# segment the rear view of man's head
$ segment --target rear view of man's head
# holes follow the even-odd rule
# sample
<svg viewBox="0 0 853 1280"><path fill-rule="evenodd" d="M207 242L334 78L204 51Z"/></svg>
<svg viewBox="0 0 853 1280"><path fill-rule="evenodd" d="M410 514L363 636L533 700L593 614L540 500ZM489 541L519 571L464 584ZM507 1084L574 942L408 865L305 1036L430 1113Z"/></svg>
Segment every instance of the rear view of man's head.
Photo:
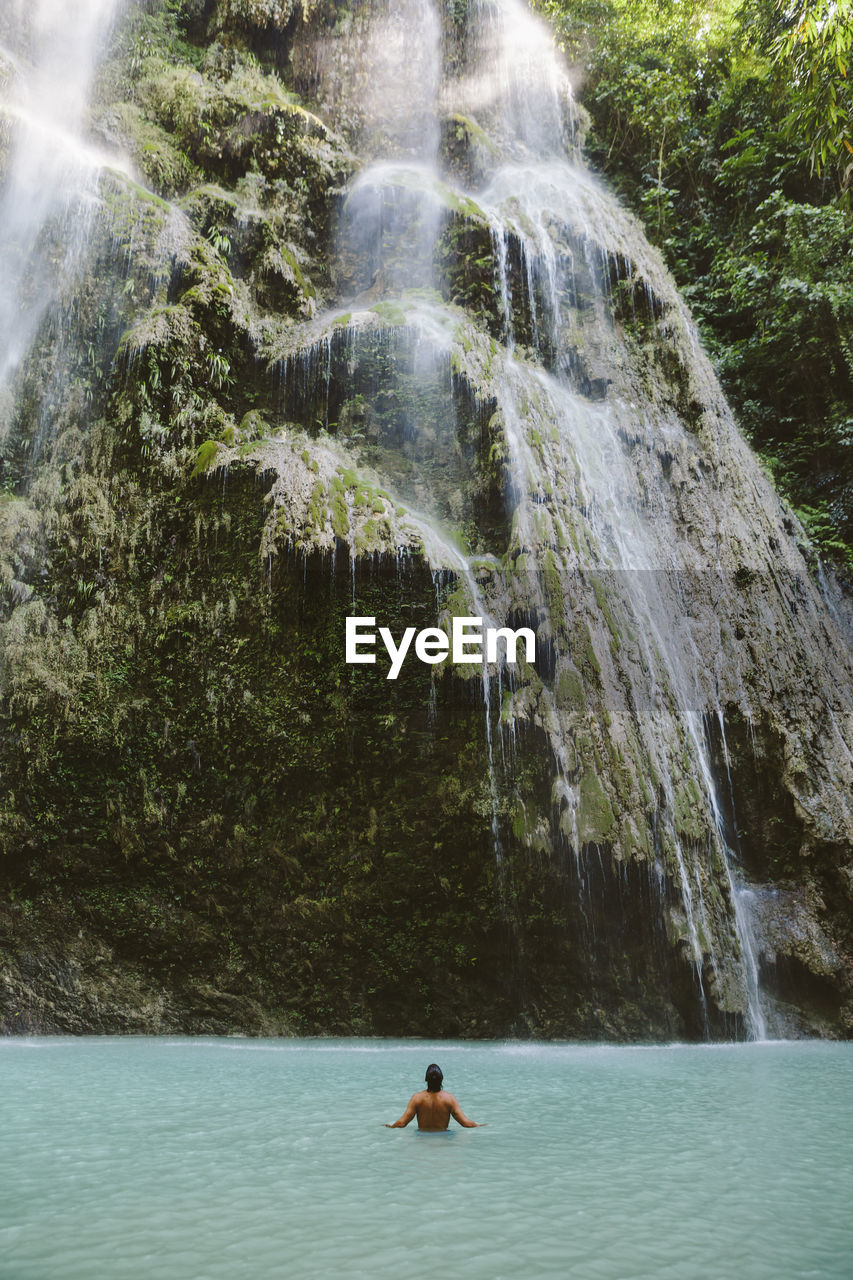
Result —
<svg viewBox="0 0 853 1280"><path fill-rule="evenodd" d="M433 1092L437 1092L441 1091L443 1078L443 1073L441 1069L438 1065L433 1063L428 1066L426 1070L425 1077L428 1091Z"/></svg>

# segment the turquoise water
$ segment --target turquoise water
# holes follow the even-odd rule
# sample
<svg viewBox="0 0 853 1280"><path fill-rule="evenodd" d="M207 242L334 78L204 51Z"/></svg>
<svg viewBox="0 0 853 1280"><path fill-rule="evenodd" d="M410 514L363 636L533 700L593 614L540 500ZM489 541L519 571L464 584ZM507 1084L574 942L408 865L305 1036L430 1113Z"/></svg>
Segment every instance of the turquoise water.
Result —
<svg viewBox="0 0 853 1280"><path fill-rule="evenodd" d="M569 1276L584 1280L844 1278L853 1276L853 1045L813 1043L651 1047L606 1047L351 1040L264 1041L236 1039L42 1038L0 1041L0 1275L5 1280L187 1280L279 1277L466 1278ZM433 1059L468 1115L490 1127L432 1135L381 1127L398 1117Z"/></svg>

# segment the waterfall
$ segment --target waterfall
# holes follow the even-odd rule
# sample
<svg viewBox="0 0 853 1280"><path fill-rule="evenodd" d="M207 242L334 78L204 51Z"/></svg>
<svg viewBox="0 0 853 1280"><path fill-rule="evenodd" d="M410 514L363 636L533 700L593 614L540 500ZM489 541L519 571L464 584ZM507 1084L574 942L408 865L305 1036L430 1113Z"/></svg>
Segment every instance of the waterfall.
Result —
<svg viewBox="0 0 853 1280"><path fill-rule="evenodd" d="M61 0L13 0L4 21L18 46L12 50L0 45L0 115L8 149L0 201L0 397L27 352L43 319L69 300L83 260L98 199L99 177L105 163L116 164L86 141L85 116L90 85L99 51L113 15L116 0L84 0L71 6ZM37 435L30 444L31 464L37 458L42 439ZM0 435L8 434L9 420L0 421Z"/></svg>
<svg viewBox="0 0 853 1280"><path fill-rule="evenodd" d="M732 651L725 611L735 574L769 571L761 546L779 520L777 505L736 432L683 302L640 228L582 162L576 146L581 120L548 30L519 0L478 0L460 14L424 2L373 8L369 40L359 25L324 51L330 110L359 101L359 146L366 161L349 186L338 228L338 273L346 307L312 321L297 346L304 390L291 379L288 412L306 417L304 389L321 359L327 370L319 415L328 424L331 383L376 388L376 347L384 347L384 385L434 387L437 367L451 367L453 388L442 403L449 418L463 392L500 431L504 495L511 527L503 547L483 537L472 556L441 556L446 537L423 541L435 568L456 568L474 611L500 619L533 618L556 654L553 679L543 682L528 672L493 726L490 691L501 671L483 672L497 882L504 886L493 732L514 736L515 722L540 724L551 742L556 833L576 858L580 894L587 880L585 860L640 858L661 895L659 907L691 958L699 1003L737 1012L752 1038L766 1034L750 900L724 829L704 726L708 717L722 718L727 698L746 699L741 657ZM440 530L453 520L452 499L389 473L383 478ZM681 491L704 478L707 486L706 528L688 528ZM628 767L636 781L614 840L612 768ZM441 429L414 410L405 429L414 441ZM799 580L803 568L787 539L781 567ZM669 878L676 885L681 924L662 887ZM729 502L723 486L736 473L741 494ZM486 573L473 571L484 555L495 561ZM790 626L797 606L779 605ZM366 97L355 90L368 79L373 87ZM581 700L561 693L580 684Z"/></svg>
<svg viewBox="0 0 853 1280"><path fill-rule="evenodd" d="M272 867L271 878L304 874L273 820L249 834L269 792L264 753L240 740L222 787L244 768L259 779L206 825L186 817L208 764L196 742L217 721L220 690L196 700L194 640L211 628L246 680L232 723L263 698L270 660L250 672L245 635L266 625L234 591L220 601L205 539L259 533L265 610L296 562L300 592L328 572L353 613L373 612L390 576L397 604L448 626L453 616L479 615L487 626L535 629L537 662L436 665L399 699L409 716L431 678L422 732L442 770L452 751L464 776L451 812L489 886L477 936L505 968L499 1016L524 1031L526 962L537 946L542 988L564 980L583 1011L527 1025L593 1033L763 1036L777 1027L762 981L773 961L761 923L760 871L740 841L729 762L730 722L765 728L780 779L808 839L838 844L850 828L850 650L799 545L802 533L740 437L684 303L638 223L582 161L585 120L547 26L518 0L364 0L330 24L313 10L291 24L262 5L200 5L181 32L194 47L192 66L160 43L126 103L99 106L102 137L126 128L137 163L149 147L170 179L152 193L121 159L92 145L85 103L118 0L17 2L0 24L0 434L15 548L2 568L11 611L0 637L23 704L37 706L42 672L56 662L62 713L97 716L98 750L124 715L144 740L126 804L169 857L231 821L235 864ZM294 693L270 755L269 775L287 779L314 717L331 710L354 738L358 688L345 672L326 701L322 653L337 621L330 612L312 650L311 714ZM377 774L352 805L368 803L363 848L330 853L331 876L389 877L411 831L437 869L442 855L428 807L380 852ZM87 848L132 845L125 812L102 829L97 793L81 826ZM350 798L327 809L322 791L304 862L320 861ZM320 733L306 778L332 793L339 725ZM297 901L331 935L336 888L329 884L315 913L319 879ZM38 561L69 513L75 555ZM292 904L281 901L259 955L273 955ZM256 491L233 525L228 505L249 471ZM165 739L186 727L188 774L176 749L160 769ZM397 890L365 916L409 912ZM67 453L49 458L48 433L67 426ZM115 720L105 674L120 671ZM167 831L168 794L186 826ZM551 971L542 955L569 939ZM439 748L441 714L457 718ZM79 373L89 351L99 379ZM290 614L264 640L289 634ZM76 385L79 402L56 427ZM363 705L380 706L381 683Z"/></svg>

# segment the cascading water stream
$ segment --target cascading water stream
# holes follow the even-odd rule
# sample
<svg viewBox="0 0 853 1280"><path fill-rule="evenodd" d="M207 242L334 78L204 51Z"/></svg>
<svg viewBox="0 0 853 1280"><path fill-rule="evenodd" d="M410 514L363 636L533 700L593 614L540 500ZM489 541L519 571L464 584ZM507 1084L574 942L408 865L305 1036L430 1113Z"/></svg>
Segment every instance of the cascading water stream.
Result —
<svg viewBox="0 0 853 1280"><path fill-rule="evenodd" d="M686 941L708 1030L704 974L710 969L716 986L726 985L704 886L717 866L727 893L731 960L738 972L745 1026L755 1039L765 1034L748 906L726 844L706 742L696 728L707 705L706 691L693 677L691 644L667 624L690 610L680 598L679 576L714 569L686 546L665 507L634 468L626 443L654 431L684 432L676 423L650 423L638 405L605 395L607 371L580 375L573 352L579 323L596 332L601 350L625 362L609 315L612 263L629 262L639 285L639 306L652 314L665 303L673 336L695 354L697 347L687 312L635 225L593 178L569 158L577 116L548 31L518 0L482 0L468 9L461 67L441 67L442 21L427 0L416 0L375 21L367 60L375 71L360 142L369 162L352 182L340 226L339 257L359 305L389 315L430 353L427 363L447 358L497 410L506 440L506 496L513 509L512 548L524 571L503 574L503 589L481 592L469 561L437 535L423 542L435 567L453 567L463 581L474 612L503 623L518 613L519 599L556 634L562 622L543 584L543 568L557 557L558 573L588 596L587 575L605 575L610 609L633 639L636 661L622 672L644 750L657 777L656 824L668 847L684 912ZM442 232L455 214L483 226L492 247L502 346L483 358L459 333L459 315L438 299L440 280L434 261ZM441 160L439 116L475 122L488 143L480 184L462 188ZM559 771L554 784L584 886L576 811L580 799L570 771L565 726L551 695L543 691L553 756ZM489 671L484 664L483 681L497 883L504 881ZM707 836L686 847L674 820L680 790L691 778ZM351 366L378 330L346 321ZM574 548L564 548L564 529L582 529ZM413 48L420 61L417 77L404 59Z"/></svg>
<svg viewBox="0 0 853 1280"><path fill-rule="evenodd" d="M341 249L355 259L360 287L385 296L419 289L436 290L435 249L445 211L435 192L439 179L439 148L438 97L441 79L441 22L431 0L408 0L390 11L387 20L379 23L374 33L368 125L363 143L369 153L379 146L384 156L362 169L350 187L340 230ZM502 911L506 912L506 885L499 816L499 789L493 743L492 710L492 676L487 662L482 665L482 690L491 812L491 835L497 886ZM470 561L436 531L428 532L425 521L421 525L431 562L453 567L465 585L473 615L481 617L485 626L496 625L477 585ZM424 310L415 339L425 341L427 363L448 349L445 326Z"/></svg>
<svg viewBox="0 0 853 1280"><path fill-rule="evenodd" d="M111 22L117 0L84 0L72 6L60 0L37 0L32 5L12 3L11 26L20 39L27 32L23 48L6 57L0 49L0 70L7 65L0 105L12 138L0 203L0 389L9 380L27 350L43 317L58 301L82 261L97 200L99 175L106 158L84 141L83 128L88 93L99 50Z"/></svg>

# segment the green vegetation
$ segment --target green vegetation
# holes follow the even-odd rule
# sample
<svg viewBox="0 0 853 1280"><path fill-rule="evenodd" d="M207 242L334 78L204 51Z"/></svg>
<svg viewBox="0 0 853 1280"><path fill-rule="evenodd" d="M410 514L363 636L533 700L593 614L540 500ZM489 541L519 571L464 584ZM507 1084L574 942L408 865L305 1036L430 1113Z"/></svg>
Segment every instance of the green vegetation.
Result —
<svg viewBox="0 0 853 1280"><path fill-rule="evenodd" d="M201 445L198 451L197 458L193 473L194 476L206 474L214 464L219 449L219 445L217 441L208 440Z"/></svg>
<svg viewBox="0 0 853 1280"><path fill-rule="evenodd" d="M702 4L680 0L542 0L580 83L580 97L593 118L587 148L591 158L640 216L651 239L658 244L696 316L741 425L820 548L850 569L853 563L853 247L850 43L853 30L850 1L718 0Z"/></svg>
<svg viewBox="0 0 853 1280"><path fill-rule="evenodd" d="M809 140L809 156L813 170L820 174L828 166L840 169L841 183L846 192L853 174L853 118L853 94L848 76L853 35L853 3L849 0L801 0L797 3L784 4L777 0L781 29L772 48L778 64L791 72L791 93L788 112L788 125L791 135Z"/></svg>

